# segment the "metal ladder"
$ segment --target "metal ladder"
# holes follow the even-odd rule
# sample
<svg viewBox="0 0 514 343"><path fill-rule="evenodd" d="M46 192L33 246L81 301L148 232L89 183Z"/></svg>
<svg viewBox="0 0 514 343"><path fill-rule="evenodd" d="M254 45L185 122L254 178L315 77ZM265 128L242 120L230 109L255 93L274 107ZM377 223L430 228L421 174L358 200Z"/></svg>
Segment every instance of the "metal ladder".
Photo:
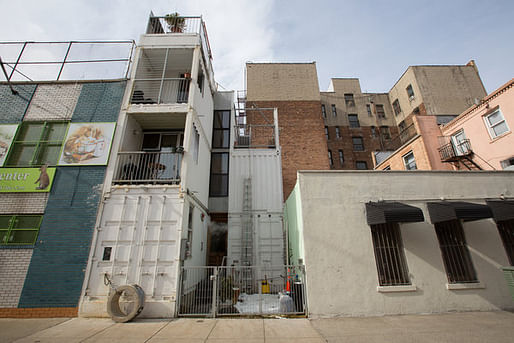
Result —
<svg viewBox="0 0 514 343"><path fill-rule="evenodd" d="M251 178L245 178L243 182L243 193L242 224L241 261L242 271L240 276L242 285L242 290L249 292L252 290L253 280L253 273L251 267L253 263L253 229L252 206L252 185Z"/></svg>

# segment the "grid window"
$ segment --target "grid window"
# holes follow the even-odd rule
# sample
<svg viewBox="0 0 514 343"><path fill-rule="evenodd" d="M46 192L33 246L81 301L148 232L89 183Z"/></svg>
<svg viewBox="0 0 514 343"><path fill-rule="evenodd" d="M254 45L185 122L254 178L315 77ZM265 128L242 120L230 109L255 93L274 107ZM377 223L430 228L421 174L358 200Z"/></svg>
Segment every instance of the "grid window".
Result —
<svg viewBox="0 0 514 343"><path fill-rule="evenodd" d="M347 107L353 107L355 106L354 95L351 93L348 93L344 94L345 103Z"/></svg>
<svg viewBox="0 0 514 343"><path fill-rule="evenodd" d="M459 220L451 220L435 224L435 228L439 243L447 276L449 283L473 283L478 281L466 242L464 232L461 224Z"/></svg>
<svg viewBox="0 0 514 343"><path fill-rule="evenodd" d="M223 111L214 111L213 136L212 148L218 148L225 149L229 148L230 132L230 111L225 110Z"/></svg>
<svg viewBox="0 0 514 343"><path fill-rule="evenodd" d="M404 165L406 170L417 170L417 167L413 152L411 150L410 152L403 156Z"/></svg>
<svg viewBox="0 0 514 343"><path fill-rule="evenodd" d="M352 128L356 128L360 127L359 119L357 114L348 114L349 126Z"/></svg>
<svg viewBox="0 0 514 343"><path fill-rule="evenodd" d="M411 84L409 84L406 89L407 93L408 96L410 100L414 99L414 93L413 88Z"/></svg>
<svg viewBox="0 0 514 343"><path fill-rule="evenodd" d="M56 165L58 161L63 140L65 136L68 124L67 122L23 122L17 134L8 159L5 166L16 166L23 167L40 166L45 164L52 165Z"/></svg>
<svg viewBox="0 0 514 343"><path fill-rule="evenodd" d="M380 127L381 135L382 135L384 139L388 140L391 139L390 131L388 126L382 126Z"/></svg>
<svg viewBox="0 0 514 343"><path fill-rule="evenodd" d="M329 131L327 126L325 126L324 130L325 128L325 135L327 140L329 140Z"/></svg>
<svg viewBox="0 0 514 343"><path fill-rule="evenodd" d="M329 149L328 152L329 164L332 169L333 165L332 153Z"/></svg>
<svg viewBox="0 0 514 343"><path fill-rule="evenodd" d="M342 150L338 150L339 158L340 165L343 166L344 162L344 157L343 152Z"/></svg>
<svg viewBox="0 0 514 343"><path fill-rule="evenodd" d="M336 117L337 115L336 105L334 104L331 105L333 117Z"/></svg>
<svg viewBox="0 0 514 343"><path fill-rule="evenodd" d="M386 117L384 107L385 106L381 104L377 104L376 107L376 111L378 119L379 118L384 118Z"/></svg>
<svg viewBox="0 0 514 343"><path fill-rule="evenodd" d="M368 170L366 161L356 161L356 169L359 170Z"/></svg>
<svg viewBox="0 0 514 343"><path fill-rule="evenodd" d="M352 137L353 149L355 151L364 151L363 137Z"/></svg>
<svg viewBox="0 0 514 343"><path fill-rule="evenodd" d="M0 245L34 245L37 239L42 218L42 215L2 215L0 218Z"/></svg>
<svg viewBox="0 0 514 343"><path fill-rule="evenodd" d="M509 131L507 124L501 111L499 109L488 115L485 118L485 122L489 132L491 138L495 138Z"/></svg>
<svg viewBox="0 0 514 343"><path fill-rule="evenodd" d="M401 109L398 99L396 99L393 103L393 108L395 115L399 115L397 114L401 113Z"/></svg>
<svg viewBox="0 0 514 343"><path fill-rule="evenodd" d="M324 118L328 117L326 115L326 109L324 104L321 105L322 117Z"/></svg>
<svg viewBox="0 0 514 343"><path fill-rule="evenodd" d="M366 107L368 116L370 116L371 118L372 114L371 104L366 104Z"/></svg>
<svg viewBox="0 0 514 343"><path fill-rule="evenodd" d="M336 133L336 138L341 138L340 127L338 126L335 127Z"/></svg>
<svg viewBox="0 0 514 343"><path fill-rule="evenodd" d="M211 154L211 165L210 188L210 197L224 197L228 196L229 164L229 152L218 153L216 152Z"/></svg>
<svg viewBox="0 0 514 343"><path fill-rule="evenodd" d="M514 221L512 218L511 220L501 221L497 223L497 226L507 255L510 263L510 265L514 265Z"/></svg>
<svg viewBox="0 0 514 343"><path fill-rule="evenodd" d="M385 224L371 225L371 230L375 257L379 281L379 286L389 286L410 285L409 275L399 226L397 223L387 223Z"/></svg>

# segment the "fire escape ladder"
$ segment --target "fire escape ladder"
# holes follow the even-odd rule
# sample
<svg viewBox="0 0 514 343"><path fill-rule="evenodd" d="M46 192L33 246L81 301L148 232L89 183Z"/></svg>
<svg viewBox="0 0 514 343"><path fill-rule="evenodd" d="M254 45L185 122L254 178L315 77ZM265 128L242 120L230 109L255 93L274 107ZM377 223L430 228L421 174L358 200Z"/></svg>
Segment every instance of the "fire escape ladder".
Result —
<svg viewBox="0 0 514 343"><path fill-rule="evenodd" d="M473 159L471 155L465 155L461 157L460 162L469 170L482 170L482 169L477 163L473 161Z"/></svg>
<svg viewBox="0 0 514 343"><path fill-rule="evenodd" d="M243 182L243 197L242 220L241 262L242 267L243 267L241 276L243 281L242 284L252 288L253 282L253 273L251 267L253 263L253 227L252 204L252 185L251 178L245 178ZM244 291L250 291L250 289Z"/></svg>

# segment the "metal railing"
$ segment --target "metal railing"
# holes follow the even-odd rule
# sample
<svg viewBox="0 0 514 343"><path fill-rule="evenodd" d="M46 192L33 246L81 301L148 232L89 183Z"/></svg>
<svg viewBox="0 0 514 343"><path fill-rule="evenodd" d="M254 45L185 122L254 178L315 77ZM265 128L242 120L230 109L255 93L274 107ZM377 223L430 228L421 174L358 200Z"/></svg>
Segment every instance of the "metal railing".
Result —
<svg viewBox="0 0 514 343"><path fill-rule="evenodd" d="M184 103L188 103L190 79L186 78L166 78L164 79L137 79L134 81L134 85L130 100L130 104L163 104Z"/></svg>
<svg viewBox="0 0 514 343"><path fill-rule="evenodd" d="M306 314L306 306L305 271L304 266L231 266L209 267L205 266L193 267L181 267L181 289L178 301L178 315L183 316L191 316L256 315L283 315Z"/></svg>
<svg viewBox="0 0 514 343"><path fill-rule="evenodd" d="M451 137L439 137L440 141L440 146L438 149L442 161L448 161L453 160L461 156L466 156L472 153L471 145L469 139L464 139L457 143L452 142Z"/></svg>
<svg viewBox="0 0 514 343"><path fill-rule="evenodd" d="M127 78L135 45L135 41L58 41L54 42L0 42L0 54L7 76L0 72L0 81L51 81L74 80L101 80Z"/></svg>
<svg viewBox="0 0 514 343"><path fill-rule="evenodd" d="M117 184L134 184L153 183L176 184L180 183L180 169L182 158L182 152L140 152L118 152L116 168L113 182Z"/></svg>
<svg viewBox="0 0 514 343"><path fill-rule="evenodd" d="M275 148L277 143L275 138L274 109L264 108L250 108L239 108L236 115L234 129L235 144L234 145L235 148Z"/></svg>
<svg viewBox="0 0 514 343"><path fill-rule="evenodd" d="M407 142L411 139L418 134L414 124L412 124L407 127L399 132L399 134L393 137L385 142L384 145L385 150L391 150L393 151L397 149Z"/></svg>

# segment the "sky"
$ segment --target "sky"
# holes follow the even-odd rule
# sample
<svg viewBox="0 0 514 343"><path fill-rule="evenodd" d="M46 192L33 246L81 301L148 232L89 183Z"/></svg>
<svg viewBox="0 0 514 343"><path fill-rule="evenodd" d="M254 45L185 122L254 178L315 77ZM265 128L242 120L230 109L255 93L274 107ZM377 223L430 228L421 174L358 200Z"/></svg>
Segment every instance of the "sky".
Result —
<svg viewBox="0 0 514 343"><path fill-rule="evenodd" d="M486 89L490 93L514 77L514 27L512 20L514 0L475 1L447 0L393 0L350 0L166 0L140 1L128 0L19 0L2 3L0 17L0 41L123 40L137 40L145 30L150 10L157 16L174 12L191 16L201 15L205 20L212 50L215 77L222 89L243 89L245 62L316 62L320 89L326 90L332 77L359 77L362 90L369 92L388 92L409 65L446 64L465 64L474 58Z"/></svg>

